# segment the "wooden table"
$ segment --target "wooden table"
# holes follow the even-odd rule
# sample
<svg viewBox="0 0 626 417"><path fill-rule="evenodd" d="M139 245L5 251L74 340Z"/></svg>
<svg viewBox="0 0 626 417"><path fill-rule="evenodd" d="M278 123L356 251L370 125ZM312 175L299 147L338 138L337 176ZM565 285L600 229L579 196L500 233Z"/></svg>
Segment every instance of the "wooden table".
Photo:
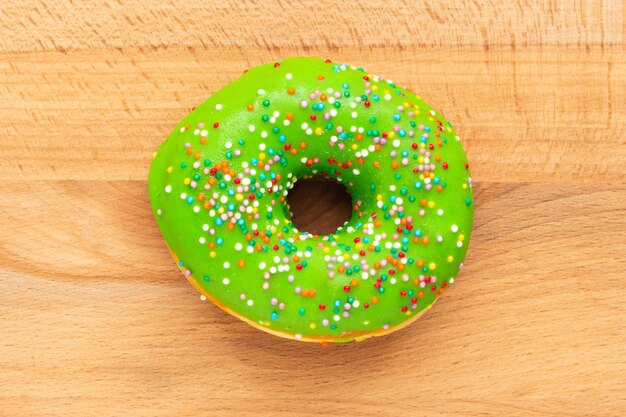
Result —
<svg viewBox="0 0 626 417"><path fill-rule="evenodd" d="M348 2L237 1L89 2L4 0L0 6L0 416L164 416L203 415L232 416L622 416L626 414L626 51L626 9L620 0L576 1L420 1ZM414 89L456 125L471 159L476 188L475 229L464 272L432 311L405 330L361 343L326 347L283 340L255 330L200 299L172 262L153 219L147 197L146 178L152 152L189 110L250 66L293 55L315 55L360 65Z"/></svg>

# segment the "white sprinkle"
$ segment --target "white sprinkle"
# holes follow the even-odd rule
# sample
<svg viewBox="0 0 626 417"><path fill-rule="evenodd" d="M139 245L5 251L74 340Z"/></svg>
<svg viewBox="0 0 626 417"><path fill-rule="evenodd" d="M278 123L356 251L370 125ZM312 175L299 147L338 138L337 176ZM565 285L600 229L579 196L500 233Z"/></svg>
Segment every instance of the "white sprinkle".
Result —
<svg viewBox="0 0 626 417"><path fill-rule="evenodd" d="M170 193L172 189L171 185L167 185L165 188L165 192L168 193Z"/></svg>
<svg viewBox="0 0 626 417"><path fill-rule="evenodd" d="M199 239L199 243L202 244L206 243L206 239L204 237L200 237Z"/></svg>
<svg viewBox="0 0 626 417"><path fill-rule="evenodd" d="M208 224L204 224L202 227L202 228L204 231L208 231L209 229L209 228Z"/></svg>
<svg viewBox="0 0 626 417"><path fill-rule="evenodd" d="M225 148L228 149L232 148L232 142L228 141L225 144Z"/></svg>
<svg viewBox="0 0 626 417"><path fill-rule="evenodd" d="M208 135L208 131L204 129L200 132L200 134L202 137L206 137Z"/></svg>
<svg viewBox="0 0 626 417"><path fill-rule="evenodd" d="M285 75L286 79L291 80L293 77L294 76L290 73L288 73Z"/></svg>
<svg viewBox="0 0 626 417"><path fill-rule="evenodd" d="M228 278L224 278L223 280L223 284L226 285L228 285L230 281L229 280Z"/></svg>
<svg viewBox="0 0 626 417"><path fill-rule="evenodd" d="M256 92L260 95L261 95L265 94L265 90L264 89L260 89Z"/></svg>
<svg viewBox="0 0 626 417"><path fill-rule="evenodd" d="M250 132L254 132L255 130L255 126L251 124L252 125L249 125L248 129Z"/></svg>
<svg viewBox="0 0 626 417"><path fill-rule="evenodd" d="M200 300L202 301L206 301L207 299L205 295L203 294L200 295Z"/></svg>
<svg viewBox="0 0 626 417"><path fill-rule="evenodd" d="M215 109L219 111L220 109L221 111L223 107L222 104L216 104Z"/></svg>
<svg viewBox="0 0 626 417"><path fill-rule="evenodd" d="M230 268L230 263L228 262L224 262L223 267L226 269Z"/></svg>
<svg viewBox="0 0 626 417"><path fill-rule="evenodd" d="M249 306L252 306L254 304L253 300L249 299L247 302L248 307Z"/></svg>
<svg viewBox="0 0 626 417"><path fill-rule="evenodd" d="M456 233L458 230L458 226L455 224L454 223L451 227L452 232Z"/></svg>
<svg viewBox="0 0 626 417"><path fill-rule="evenodd" d="M438 209L440 210L437 210L437 213L440 217L441 216L445 213L444 212L442 209Z"/></svg>
<svg viewBox="0 0 626 417"><path fill-rule="evenodd" d="M200 212L200 207L198 206L194 206L193 209L194 212L196 213Z"/></svg>
<svg viewBox="0 0 626 417"><path fill-rule="evenodd" d="M243 247L243 245L242 244L238 242L238 243L235 244L235 248L237 251L241 251Z"/></svg>

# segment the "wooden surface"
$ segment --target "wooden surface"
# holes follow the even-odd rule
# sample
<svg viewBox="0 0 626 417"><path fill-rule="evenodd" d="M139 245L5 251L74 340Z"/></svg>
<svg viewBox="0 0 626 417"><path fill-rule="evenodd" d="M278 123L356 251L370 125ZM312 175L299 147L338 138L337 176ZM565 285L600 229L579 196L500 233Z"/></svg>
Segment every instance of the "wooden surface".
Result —
<svg viewBox="0 0 626 417"><path fill-rule="evenodd" d="M620 0L574 1L519 0L339 2L241 1L85 2L4 0L0 8L0 416L479 416L626 416L626 98L625 7ZM464 271L434 309L412 326L389 336L355 344L326 347L282 340L253 329L201 300L172 262L150 212L145 181L152 152L191 108L251 66L291 55L317 55L363 66L415 90L453 121L466 145L477 190L475 229Z"/></svg>

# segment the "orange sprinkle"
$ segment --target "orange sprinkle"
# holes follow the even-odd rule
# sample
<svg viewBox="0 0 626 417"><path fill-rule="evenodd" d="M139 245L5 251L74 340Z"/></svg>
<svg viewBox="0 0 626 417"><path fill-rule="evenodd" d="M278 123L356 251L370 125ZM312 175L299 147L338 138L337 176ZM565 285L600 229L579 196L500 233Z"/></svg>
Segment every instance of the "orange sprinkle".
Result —
<svg viewBox="0 0 626 417"><path fill-rule="evenodd" d="M295 93L295 89L293 88L288 88L287 91L289 95L293 95Z"/></svg>
<svg viewBox="0 0 626 417"><path fill-rule="evenodd" d="M394 160L391 164L391 168L393 169L397 169L398 165L399 164L395 161Z"/></svg>
<svg viewBox="0 0 626 417"><path fill-rule="evenodd" d="M294 117L293 113L287 113L286 115L286 119L291 121L291 119L292 121Z"/></svg>
<svg viewBox="0 0 626 417"><path fill-rule="evenodd" d="M377 304L379 300L378 301L378 297L374 296L373 296L371 300L372 304Z"/></svg>
<svg viewBox="0 0 626 417"><path fill-rule="evenodd" d="M318 74L317 77L318 81L319 79L320 81L324 79L326 77L322 74Z"/></svg>
<svg viewBox="0 0 626 417"><path fill-rule="evenodd" d="M307 143L305 141L301 141L303 142L300 142L299 146L300 148L305 149L307 147Z"/></svg>
<svg viewBox="0 0 626 417"><path fill-rule="evenodd" d="M248 104L247 107L248 110L251 111L254 109L254 104Z"/></svg>
<svg viewBox="0 0 626 417"><path fill-rule="evenodd" d="M245 261L244 259L240 259L238 262L238 267L243 268L245 265Z"/></svg>
<svg viewBox="0 0 626 417"><path fill-rule="evenodd" d="M203 144L207 143L206 142L206 137L201 137L200 139L200 143Z"/></svg>

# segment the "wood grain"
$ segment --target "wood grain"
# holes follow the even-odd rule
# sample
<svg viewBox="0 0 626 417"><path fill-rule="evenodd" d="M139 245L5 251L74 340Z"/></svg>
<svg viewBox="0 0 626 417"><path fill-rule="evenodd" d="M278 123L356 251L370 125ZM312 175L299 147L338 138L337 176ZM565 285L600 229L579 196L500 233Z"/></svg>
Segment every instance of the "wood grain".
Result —
<svg viewBox="0 0 626 417"><path fill-rule="evenodd" d="M0 410L0 416L162 416L201 415L238 416L498 416L621 416L626 414L626 220L626 11L622 1L467 1L303 2L300 8L285 0L240 2L10 1L0 4ZM362 65L413 89L453 121L466 145L476 186L476 221L466 266L457 282L428 314L405 330L361 343L328 347L285 341L255 330L200 299L170 259L149 209L146 176L152 152L188 110L251 66L290 55L317 55ZM341 208L324 205L328 222ZM318 201L326 192L321 188L306 197Z"/></svg>

